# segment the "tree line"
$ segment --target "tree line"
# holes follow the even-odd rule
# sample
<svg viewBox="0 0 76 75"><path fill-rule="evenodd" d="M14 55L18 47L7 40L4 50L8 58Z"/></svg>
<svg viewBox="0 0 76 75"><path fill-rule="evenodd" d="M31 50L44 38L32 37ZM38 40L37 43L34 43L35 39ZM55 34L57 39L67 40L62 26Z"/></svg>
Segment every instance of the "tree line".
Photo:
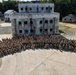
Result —
<svg viewBox="0 0 76 75"><path fill-rule="evenodd" d="M54 3L55 5L55 12L59 12L60 14L60 18L61 18L69 14L74 14L75 16L76 12L76 0L40 0L41 3L47 3L45 2L50 3ZM0 11L3 13L9 9L12 9L18 12L18 4L21 3L29 3L27 2L22 2L19 0L10 0L6 1L2 0L2 2L0 2Z"/></svg>

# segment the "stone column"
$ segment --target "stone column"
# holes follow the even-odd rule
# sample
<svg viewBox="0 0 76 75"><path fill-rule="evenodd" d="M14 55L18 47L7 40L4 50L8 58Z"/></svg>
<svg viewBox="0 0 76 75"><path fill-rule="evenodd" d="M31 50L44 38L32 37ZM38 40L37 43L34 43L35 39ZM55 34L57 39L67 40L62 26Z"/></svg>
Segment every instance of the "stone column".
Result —
<svg viewBox="0 0 76 75"><path fill-rule="evenodd" d="M21 20L22 24L22 37L24 34L24 20L23 19Z"/></svg>
<svg viewBox="0 0 76 75"><path fill-rule="evenodd" d="M17 23L16 25L16 19L13 19L12 21L12 25L13 37L17 36L17 25L16 27Z"/></svg>
<svg viewBox="0 0 76 75"><path fill-rule="evenodd" d="M53 34L55 34L55 18L54 16L53 21L54 21L53 28Z"/></svg>

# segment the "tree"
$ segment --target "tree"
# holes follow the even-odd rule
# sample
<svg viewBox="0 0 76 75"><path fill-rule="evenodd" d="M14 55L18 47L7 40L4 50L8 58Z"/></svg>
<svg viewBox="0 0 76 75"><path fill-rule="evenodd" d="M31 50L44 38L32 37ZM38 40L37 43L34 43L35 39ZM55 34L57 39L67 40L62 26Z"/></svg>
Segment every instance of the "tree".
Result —
<svg viewBox="0 0 76 75"><path fill-rule="evenodd" d="M0 1L0 11L3 12L3 5Z"/></svg>

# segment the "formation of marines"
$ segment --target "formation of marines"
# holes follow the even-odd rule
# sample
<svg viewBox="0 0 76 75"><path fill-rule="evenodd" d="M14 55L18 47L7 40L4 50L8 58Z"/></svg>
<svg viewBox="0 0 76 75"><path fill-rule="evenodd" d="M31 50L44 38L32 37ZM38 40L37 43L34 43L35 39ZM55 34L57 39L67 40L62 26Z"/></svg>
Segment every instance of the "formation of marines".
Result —
<svg viewBox="0 0 76 75"><path fill-rule="evenodd" d="M2 39L2 41L0 41L0 58L7 55L17 53L15 52L19 52L32 49L34 50L37 49L51 49L49 48L54 49L56 49L62 51L67 51L76 52L76 40L69 40L60 35L41 35L37 36L27 36L23 37L25 36L21 37L17 37L10 39L6 38L8 39Z"/></svg>

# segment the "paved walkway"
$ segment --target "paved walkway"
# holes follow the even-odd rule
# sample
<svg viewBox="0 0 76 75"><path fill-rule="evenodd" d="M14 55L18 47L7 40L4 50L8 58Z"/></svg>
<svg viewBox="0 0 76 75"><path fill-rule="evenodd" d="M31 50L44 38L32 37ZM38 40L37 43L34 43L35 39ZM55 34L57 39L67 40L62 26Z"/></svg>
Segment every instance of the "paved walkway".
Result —
<svg viewBox="0 0 76 75"><path fill-rule="evenodd" d="M75 53L65 52L61 53L60 51L52 50L37 50L33 51L33 50L28 51L27 49L27 51L19 53L13 54L15 55L10 55L3 58L2 59L1 61L0 59L0 63L2 63L1 67L0 68L0 75L76 75L76 62L75 58L76 60L76 55Z"/></svg>
<svg viewBox="0 0 76 75"><path fill-rule="evenodd" d="M0 26L2 27L6 27L11 26L11 23L1 23Z"/></svg>

